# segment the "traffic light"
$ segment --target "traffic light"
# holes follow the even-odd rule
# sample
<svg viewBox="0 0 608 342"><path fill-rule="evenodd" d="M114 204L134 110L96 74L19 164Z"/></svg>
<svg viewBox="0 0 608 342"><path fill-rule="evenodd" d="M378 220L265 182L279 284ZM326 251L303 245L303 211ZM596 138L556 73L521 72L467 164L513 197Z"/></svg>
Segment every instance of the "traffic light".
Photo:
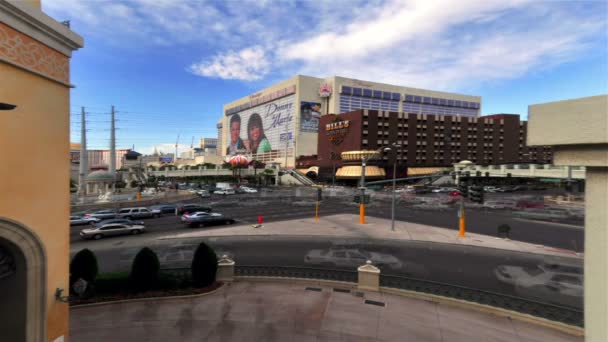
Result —
<svg viewBox="0 0 608 342"><path fill-rule="evenodd" d="M466 182L461 181L459 184L459 188L460 196L464 198L468 198L469 196L469 187Z"/></svg>
<svg viewBox="0 0 608 342"><path fill-rule="evenodd" d="M483 204L484 200L484 191L482 186L470 186L469 189L469 197L472 202L477 203Z"/></svg>

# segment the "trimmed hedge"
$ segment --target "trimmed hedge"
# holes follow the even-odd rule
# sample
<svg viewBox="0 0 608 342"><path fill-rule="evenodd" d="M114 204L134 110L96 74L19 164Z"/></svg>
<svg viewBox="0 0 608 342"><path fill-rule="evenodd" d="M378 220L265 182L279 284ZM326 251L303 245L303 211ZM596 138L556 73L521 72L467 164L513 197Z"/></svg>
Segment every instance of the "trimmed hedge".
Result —
<svg viewBox="0 0 608 342"><path fill-rule="evenodd" d="M214 283L216 279L217 267L217 257L213 249L204 243L200 243L196 250L192 261L191 268L192 279L194 286L201 287L207 287Z"/></svg>
<svg viewBox="0 0 608 342"><path fill-rule="evenodd" d="M74 256L70 264L70 286L72 286L77 280L81 278L85 280L90 284L94 283L96 278L98 274L98 265L96 257L94 253L90 250L85 248L74 255Z"/></svg>
<svg viewBox="0 0 608 342"><path fill-rule="evenodd" d="M134 260L129 278L130 288L136 292L141 292L156 288L158 284L160 265L158 258L155 252L148 247L144 247L139 251Z"/></svg>
<svg viewBox="0 0 608 342"><path fill-rule="evenodd" d="M95 283L96 289L96 294L100 295L117 294L121 293L132 292L132 285L129 272L114 272L112 273L104 273L100 274ZM160 272L155 286L150 290L171 290L190 287L191 283L189 277L183 277L173 274Z"/></svg>

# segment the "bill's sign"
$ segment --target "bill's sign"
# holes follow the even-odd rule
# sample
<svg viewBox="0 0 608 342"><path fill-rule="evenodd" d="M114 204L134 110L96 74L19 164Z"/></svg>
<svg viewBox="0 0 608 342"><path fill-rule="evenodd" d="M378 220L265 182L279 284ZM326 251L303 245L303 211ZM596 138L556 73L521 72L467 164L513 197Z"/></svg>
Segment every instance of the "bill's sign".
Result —
<svg viewBox="0 0 608 342"><path fill-rule="evenodd" d="M348 133L349 129L350 122L348 119L343 121L338 121L331 123L326 124L325 131L326 129L326 134L328 138L333 144L337 145L341 143L344 139Z"/></svg>

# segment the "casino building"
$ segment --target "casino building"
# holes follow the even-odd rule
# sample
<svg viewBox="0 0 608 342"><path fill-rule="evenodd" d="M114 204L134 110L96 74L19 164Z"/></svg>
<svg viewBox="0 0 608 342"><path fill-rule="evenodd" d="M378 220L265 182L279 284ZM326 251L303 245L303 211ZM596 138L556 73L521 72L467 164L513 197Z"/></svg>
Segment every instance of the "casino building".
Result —
<svg viewBox="0 0 608 342"><path fill-rule="evenodd" d="M299 75L224 105L222 118L218 121L218 146L221 146L221 155L246 154L257 160L267 163L276 163L288 167L298 166L296 161L300 159L328 158L325 154L318 153L317 146L321 141L325 141L325 125L331 117L324 118L328 114L352 113L364 109L368 114L373 112L414 113L419 115L452 116L462 119L474 119L479 117L481 108L481 97L413 88L345 78L337 76L322 78ZM351 141L350 137L343 146L352 144L363 146L363 129L361 125L360 141ZM371 148L376 142L372 143L370 137L367 144ZM330 160L320 159L320 163L327 164ZM372 130L367 128L368 134L372 134Z"/></svg>
<svg viewBox="0 0 608 342"><path fill-rule="evenodd" d="M481 165L516 163L552 163L552 148L539 146L531 147L526 146L527 121L522 121L517 114L499 114L484 116L471 116L413 113L379 110L362 109L336 115L326 115L321 117L318 138L318 155L298 159L298 169L304 169L311 166L317 166L320 178L330 177L334 169L338 170L337 177L340 178L340 169L343 165L342 152L381 149L392 147L392 151L380 153L374 164L386 169L386 175L392 177L392 166L397 163L398 176L410 175L414 169L424 168L428 169L448 167L465 159Z"/></svg>

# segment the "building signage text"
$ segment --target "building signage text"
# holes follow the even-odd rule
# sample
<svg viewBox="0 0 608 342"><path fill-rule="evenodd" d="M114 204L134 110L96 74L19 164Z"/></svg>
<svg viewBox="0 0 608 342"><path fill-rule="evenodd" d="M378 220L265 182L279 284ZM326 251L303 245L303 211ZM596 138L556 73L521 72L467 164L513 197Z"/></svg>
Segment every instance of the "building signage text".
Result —
<svg viewBox="0 0 608 342"><path fill-rule="evenodd" d="M349 129L350 122L348 119L343 121L337 121L332 123L326 124L326 134L328 138L333 144L337 145L341 143L344 139L348 133Z"/></svg>

